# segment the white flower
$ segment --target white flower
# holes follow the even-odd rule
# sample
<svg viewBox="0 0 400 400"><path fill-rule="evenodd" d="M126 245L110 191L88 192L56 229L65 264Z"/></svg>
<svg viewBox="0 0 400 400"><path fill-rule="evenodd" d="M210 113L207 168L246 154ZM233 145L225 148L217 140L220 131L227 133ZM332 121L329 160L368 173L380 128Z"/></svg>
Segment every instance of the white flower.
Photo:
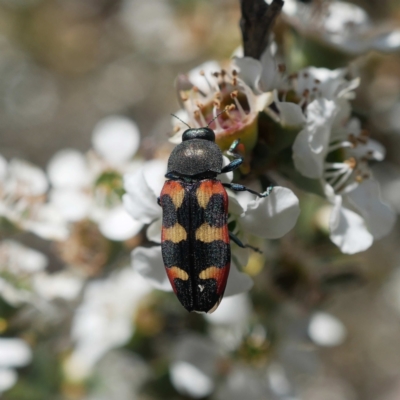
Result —
<svg viewBox="0 0 400 400"><path fill-rule="evenodd" d="M352 118L345 124L340 125L333 123L327 126L323 125L317 135L318 140L316 147L314 137L306 128L299 133L293 146L293 157L296 168L305 176L320 180L322 189L327 199L333 206L329 223L331 240L345 253L352 254L366 249L371 246L373 240L381 238L390 232L395 222L395 216L391 209L381 200L378 183L372 179L372 174L368 165L370 161L381 161L384 157L385 151L381 145L368 137L367 133L361 129L359 120ZM341 113L333 108L333 113Z"/></svg>
<svg viewBox="0 0 400 400"><path fill-rule="evenodd" d="M8 163L4 158L0 156L0 216L4 217L21 229L32 232L45 239L63 240L66 237L67 231L61 220L59 215L45 203L48 186L48 182L45 174L41 169L25 161L17 159L13 159Z"/></svg>
<svg viewBox="0 0 400 400"><path fill-rule="evenodd" d="M260 93L256 96L247 84L237 76L236 70L231 66L223 70L216 61L209 61L190 71L188 75L182 75L178 77L176 83L179 99L183 108L176 115L193 128L209 126L214 130L217 143L223 150L227 150L235 139L239 138L247 150L251 150L255 144L257 136L257 123L258 113L270 102L270 96ZM180 143L183 131L188 128L174 117L171 121L175 127L175 135L169 140L174 143Z"/></svg>
<svg viewBox="0 0 400 400"><path fill-rule="evenodd" d="M85 289L83 301L76 311L72 326L72 338L75 343L74 350L66 362L65 367L66 372L71 379L78 380L86 378L90 373L93 367L108 350L125 344L134 332L133 317L142 298L150 291L150 287L144 279L130 268L124 268L105 279L90 282Z"/></svg>
<svg viewBox="0 0 400 400"><path fill-rule="evenodd" d="M346 337L347 333L346 329L342 322L332 315L328 313L319 311L311 315L308 327L308 334L311 340L313 340L316 344L321 346L330 347L339 345L343 343Z"/></svg>
<svg viewBox="0 0 400 400"><path fill-rule="evenodd" d="M229 211L231 215L229 222L235 221L235 233L243 240L252 235L262 238L275 239L282 236L292 229L296 222L300 211L297 197L288 189L276 186L268 197L254 199L254 194L249 198L242 198L242 205L238 201L235 195L229 192ZM156 203L165 179L166 163L154 160L145 164L144 167L134 173L125 176L125 185L126 193L123 198L126 209L135 219L145 224L151 224L147 230L147 238L156 243L161 243L161 224L162 212L161 207ZM155 287L161 290L172 290L168 281L161 256L161 246L148 248L138 247L132 252L132 263L135 270L143 276ZM250 290L252 282L249 276L238 271L238 268L246 265L248 257L248 249L243 249L232 243L232 257L231 270L228 280L225 295L230 296Z"/></svg>
<svg viewBox="0 0 400 400"><path fill-rule="evenodd" d="M31 360L31 351L27 344L22 339L8 338L0 338L0 394L9 389L17 382L17 374L14 369L20 367L26 366Z"/></svg>
<svg viewBox="0 0 400 400"><path fill-rule="evenodd" d="M369 17L364 10L356 5L347 2L337 1L322 3L305 3L292 0L286 0L283 9L283 15L286 21L296 29L301 34L306 37L311 38L350 55L356 56L371 50L375 50L384 52L397 51L400 47L400 29L393 29L388 26L374 26Z"/></svg>
<svg viewBox="0 0 400 400"><path fill-rule="evenodd" d="M194 334L190 334L177 339L177 344L173 353L173 361L170 366L170 375L171 381L176 390L182 394L194 398L202 398L210 395L214 390L215 385L214 381L216 374L216 364L218 357L217 347L210 339Z"/></svg>
<svg viewBox="0 0 400 400"><path fill-rule="evenodd" d="M284 127L294 127L305 126L311 135L315 135L315 131L322 128L324 125L328 126L337 124L347 118L350 112L350 106L348 100L354 97L353 91L359 84L359 79L357 78L350 80L344 78L348 70L342 69L331 70L324 68L309 67L289 76L287 80L279 89L279 97L278 90L274 90L274 104L276 109L272 106L265 109L265 112ZM294 99L289 102L285 100L288 94ZM278 98L282 96L282 101Z"/></svg>
<svg viewBox="0 0 400 400"><path fill-rule="evenodd" d="M124 117L116 116L111 116L100 121L94 128L92 139L94 150L85 155L73 149L65 149L55 154L50 161L47 170L50 181L53 187L49 195L50 203L63 217L68 222L76 222L87 218L97 223L102 234L109 239L119 241L128 239L136 235L142 229L142 224L132 219L122 207L119 193L122 189L122 173L135 170L140 165L140 161L132 159L139 147L140 135L137 125L132 121Z"/></svg>

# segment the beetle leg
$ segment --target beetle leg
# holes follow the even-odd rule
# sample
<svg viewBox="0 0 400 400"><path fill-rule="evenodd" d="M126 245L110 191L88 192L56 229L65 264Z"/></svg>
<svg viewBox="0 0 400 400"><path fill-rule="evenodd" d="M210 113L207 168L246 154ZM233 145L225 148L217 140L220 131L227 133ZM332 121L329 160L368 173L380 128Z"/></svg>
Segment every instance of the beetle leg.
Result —
<svg viewBox="0 0 400 400"><path fill-rule="evenodd" d="M234 160L230 163L221 169L221 174L224 173L226 173L234 170L238 168L243 162L243 158L241 157Z"/></svg>
<svg viewBox="0 0 400 400"><path fill-rule="evenodd" d="M242 243L240 239L237 236L231 232L229 232L230 239L240 247L243 248L249 248L256 252L263 254L261 253L263 252L259 249L250 245L246 244L246 245Z"/></svg>
<svg viewBox="0 0 400 400"><path fill-rule="evenodd" d="M231 145L227 152L230 156L237 156L237 153L234 153L234 152L239 144L240 143L240 139L236 139Z"/></svg>
<svg viewBox="0 0 400 400"><path fill-rule="evenodd" d="M261 193L259 193L250 189L243 185L235 183L223 183L223 186L232 190L237 191L247 191L258 196L259 197L267 197L271 192L273 188L272 186L268 187L265 192Z"/></svg>
<svg viewBox="0 0 400 400"><path fill-rule="evenodd" d="M165 177L169 179L176 180L180 178L175 174L172 172L170 172L166 174Z"/></svg>

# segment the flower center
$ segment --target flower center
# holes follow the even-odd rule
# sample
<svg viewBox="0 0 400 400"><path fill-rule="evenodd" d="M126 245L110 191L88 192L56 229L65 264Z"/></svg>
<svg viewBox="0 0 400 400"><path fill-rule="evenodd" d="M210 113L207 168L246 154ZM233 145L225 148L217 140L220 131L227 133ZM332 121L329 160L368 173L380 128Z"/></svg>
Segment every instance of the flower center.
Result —
<svg viewBox="0 0 400 400"><path fill-rule="evenodd" d="M244 84L238 77L235 69L231 74L224 70L219 71L207 76L202 70L199 75L206 81L208 89L208 93L203 93L198 87L194 86L188 91L181 91L180 95L185 109L189 116L189 122L192 127L196 128L210 125L216 134L229 130L234 130L239 129L248 122L251 111L251 101L245 89ZM226 111L221 113L224 109Z"/></svg>
<svg viewBox="0 0 400 400"><path fill-rule="evenodd" d="M357 135L350 133L345 140L336 140L330 143L327 156L324 165L324 172L323 177L332 187L337 194L351 190L363 181L371 176L369 165L369 161L373 160L373 152L368 146L368 131L362 131ZM341 161L336 161L337 158Z"/></svg>

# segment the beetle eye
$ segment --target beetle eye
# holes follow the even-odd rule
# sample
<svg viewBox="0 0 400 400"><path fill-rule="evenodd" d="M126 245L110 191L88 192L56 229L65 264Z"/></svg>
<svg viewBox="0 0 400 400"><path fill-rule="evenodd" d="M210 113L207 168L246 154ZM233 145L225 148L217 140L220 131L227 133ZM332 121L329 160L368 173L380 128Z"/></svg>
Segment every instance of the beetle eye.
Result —
<svg viewBox="0 0 400 400"><path fill-rule="evenodd" d="M213 130L207 127L202 127L204 128L192 128L185 131L182 136L182 141L185 141L195 139L201 139L210 141L215 142L215 134Z"/></svg>

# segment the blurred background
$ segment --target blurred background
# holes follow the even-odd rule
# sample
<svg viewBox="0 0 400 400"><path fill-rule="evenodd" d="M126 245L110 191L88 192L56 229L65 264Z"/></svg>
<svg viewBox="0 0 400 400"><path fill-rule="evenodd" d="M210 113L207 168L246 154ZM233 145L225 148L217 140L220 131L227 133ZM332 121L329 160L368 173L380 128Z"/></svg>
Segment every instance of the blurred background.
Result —
<svg viewBox="0 0 400 400"><path fill-rule="evenodd" d="M255 258L246 271L257 280L248 297L218 319L189 314L181 307L172 295L157 291L143 293L143 298L128 319L135 327L128 339L103 354L88 373L79 373L79 365L67 362L77 336L71 337L72 321L82 299L82 293L71 299L56 299L51 307L0 301L0 338L21 338L31 350L16 349L17 361L13 362L11 347L0 343L0 370L17 368L18 380L0 395L4 400L92 400L213 399L400 400L400 256L398 223L391 235L377 242L367 251L351 256L343 255L323 236L323 206L315 196L298 191L304 213L294 231L277 243L268 243L267 266L263 269ZM136 122L141 138L139 153L142 161L168 154L173 147L167 140L172 133L170 113L179 109L174 82L176 77L209 60L227 61L241 43L239 1L231 0L0 0L0 153L8 160L23 159L45 170L54 153L64 149L76 149L85 154L92 146L92 132L102 118L116 115L126 117ZM372 51L348 58L362 80L352 107L374 137L387 148L387 158L373 169L381 183L383 198L400 213L400 51L381 53ZM63 271L70 258L56 245L31 234L6 228L2 232L2 240L11 238L46 255L48 272ZM288 20L280 16L274 30L279 48L290 72L314 62L299 63L292 53L302 51L303 44ZM368 13L373 23L400 27L400 3L396 0L353 1ZM197 346L199 354L211 353L197 371L182 370L182 365ZM336 67L337 53L332 51L317 66ZM88 281L109 276L111 271L102 270L83 274ZM135 238L124 244L122 263L129 263L129 251L135 247ZM107 244L88 244L89 257ZM229 321L232 311L241 321ZM172 350L180 342L183 348Z"/></svg>

